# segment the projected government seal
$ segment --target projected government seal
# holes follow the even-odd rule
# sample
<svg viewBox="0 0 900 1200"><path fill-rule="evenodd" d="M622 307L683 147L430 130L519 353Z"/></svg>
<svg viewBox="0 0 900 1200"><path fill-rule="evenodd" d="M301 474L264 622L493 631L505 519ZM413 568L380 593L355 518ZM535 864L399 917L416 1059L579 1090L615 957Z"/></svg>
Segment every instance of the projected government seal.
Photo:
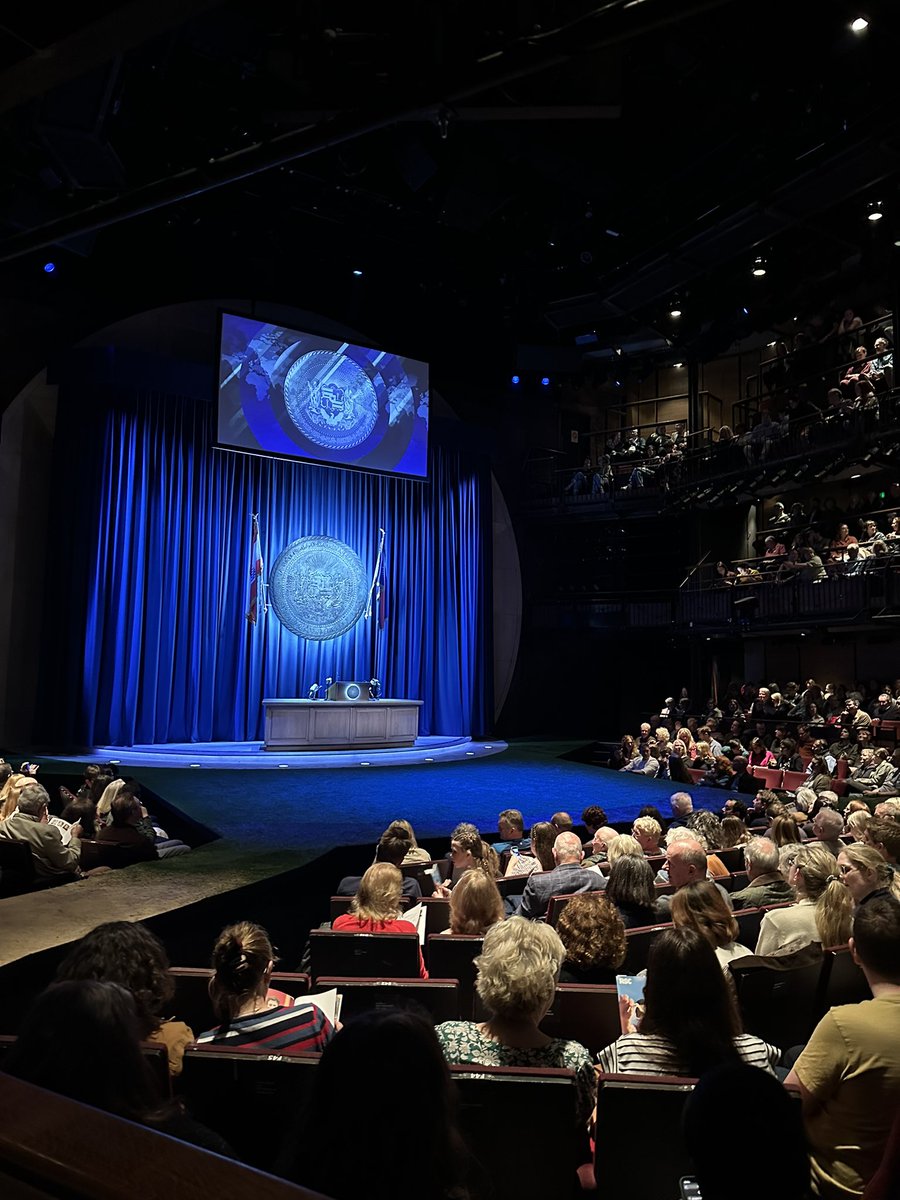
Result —
<svg viewBox="0 0 900 1200"><path fill-rule="evenodd" d="M327 536L307 536L290 543L278 557L269 575L268 596L278 618L291 631L308 640L326 640L338 637L356 624L365 609L369 588L369 581L362 563L354 551L344 543Z"/></svg>
<svg viewBox="0 0 900 1200"><path fill-rule="evenodd" d="M378 417L378 401L374 385L363 369L348 356L330 351L317 350L302 354L288 371L283 384L285 408L291 421L300 433L313 443L330 450L347 450L364 442L374 430Z"/></svg>

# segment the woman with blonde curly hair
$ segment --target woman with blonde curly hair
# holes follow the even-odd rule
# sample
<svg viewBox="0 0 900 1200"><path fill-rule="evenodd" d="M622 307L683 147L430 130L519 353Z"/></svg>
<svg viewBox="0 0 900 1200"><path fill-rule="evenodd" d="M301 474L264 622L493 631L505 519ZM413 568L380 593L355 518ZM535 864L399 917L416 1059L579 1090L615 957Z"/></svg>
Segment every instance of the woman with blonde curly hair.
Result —
<svg viewBox="0 0 900 1200"><path fill-rule="evenodd" d="M337 932L364 933L417 933L416 926L401 917L402 875L399 868L389 863L377 863L370 866L363 876L357 893L350 904L350 912L337 917L332 924L332 929ZM419 973L422 978L429 978L419 950Z"/></svg>
<svg viewBox="0 0 900 1200"><path fill-rule="evenodd" d="M727 970L728 963L735 959L750 955L753 951L736 941L740 929L732 911L716 885L707 879L678 888L672 897L670 910L673 923L676 929L689 928L699 933L710 943L723 970Z"/></svg>
<svg viewBox="0 0 900 1200"><path fill-rule="evenodd" d="M852 919L852 898L840 882L837 860L824 846L816 841L794 847L785 876L795 891L798 899L796 904L766 912L761 923L755 954L760 955L779 955L791 954L812 944L827 946L844 945L849 938Z"/></svg>
<svg viewBox="0 0 900 1200"><path fill-rule="evenodd" d="M559 972L565 957L565 949L555 929L545 924L515 917L492 926L485 935L482 954L474 961L477 973L476 989L489 1015L484 1022L454 1021L438 1024L436 1032L447 1062L508 1066L560 1067L573 1070L576 1076L578 1129L582 1129L593 1108L596 1089L595 1075L590 1053L577 1042L548 1037L539 1027L554 999Z"/></svg>
<svg viewBox="0 0 900 1200"><path fill-rule="evenodd" d="M467 871L452 890L450 900L450 926L448 932L452 934L483 935L489 927L504 919L505 913L503 901L496 883L482 871Z"/></svg>
<svg viewBox="0 0 900 1200"><path fill-rule="evenodd" d="M639 858L644 858L643 850L637 840L630 834L620 834L610 840L607 847L607 860L610 866L619 858L627 856Z"/></svg>
<svg viewBox="0 0 900 1200"><path fill-rule="evenodd" d="M616 975L624 960L626 948L625 929L620 913L606 898L602 891L574 895L564 907L557 922L556 928L567 953L558 978L561 983L586 984L614 984Z"/></svg>

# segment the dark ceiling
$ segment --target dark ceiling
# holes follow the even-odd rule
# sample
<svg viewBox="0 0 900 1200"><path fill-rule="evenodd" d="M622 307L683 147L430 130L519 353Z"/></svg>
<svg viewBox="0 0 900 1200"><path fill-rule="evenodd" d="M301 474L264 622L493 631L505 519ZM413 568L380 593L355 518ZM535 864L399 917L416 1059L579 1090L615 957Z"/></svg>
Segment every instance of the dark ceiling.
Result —
<svg viewBox="0 0 900 1200"><path fill-rule="evenodd" d="M521 343L574 348L576 336L598 334L592 348L629 347L711 356L748 331L862 300L893 303L895 238L900 239L900 120L895 93L900 25L895 4L865 0L870 27L859 36L848 25L859 12L848 4L757 0L615 0L609 3L302 3L298 0L135 0L126 4L32 2L8 13L0 39L0 313L17 362L134 310L196 297L237 294L286 301L339 318L448 372L472 362L507 375ZM882 200L887 219L868 223L865 204ZM667 312L676 291L685 314L676 329ZM764 280L749 275L756 253L769 262Z"/></svg>

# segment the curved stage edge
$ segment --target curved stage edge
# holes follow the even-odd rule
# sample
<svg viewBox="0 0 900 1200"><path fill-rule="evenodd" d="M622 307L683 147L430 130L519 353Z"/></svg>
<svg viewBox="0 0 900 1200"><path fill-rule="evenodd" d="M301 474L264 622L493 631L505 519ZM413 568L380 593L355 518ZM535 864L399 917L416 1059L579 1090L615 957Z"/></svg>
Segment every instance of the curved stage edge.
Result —
<svg viewBox="0 0 900 1200"><path fill-rule="evenodd" d="M41 757L47 762L87 763L99 761L115 762L122 767L157 767L195 769L274 769L289 770L410 766L452 762L487 757L501 753L507 749L507 743L497 740L477 742L467 737L429 736L417 738L414 746L406 748L328 751L265 751L261 742L166 743L126 747L96 746L88 753Z"/></svg>

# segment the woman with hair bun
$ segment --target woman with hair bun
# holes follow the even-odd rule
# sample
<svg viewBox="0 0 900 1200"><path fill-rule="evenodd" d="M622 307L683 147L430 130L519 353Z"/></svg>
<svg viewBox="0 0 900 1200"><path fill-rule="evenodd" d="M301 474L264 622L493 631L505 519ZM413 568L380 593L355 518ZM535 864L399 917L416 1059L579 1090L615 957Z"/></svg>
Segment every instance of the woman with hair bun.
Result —
<svg viewBox="0 0 900 1200"><path fill-rule="evenodd" d="M790 954L816 943L826 946L844 945L849 939L852 919L852 899L840 880L837 860L822 844L812 842L797 847L787 873L787 880L797 893L797 903L788 907L773 909L765 913L761 923L755 954L765 956Z"/></svg>
<svg viewBox="0 0 900 1200"><path fill-rule="evenodd" d="M269 982L274 964L274 952L266 931L256 924L241 922L223 929L213 948L212 964L215 973L209 984L209 993L219 1025L199 1036L197 1042L252 1049L282 1054L295 1054L321 1051L334 1034L334 1028L321 1009L300 999L292 1005L282 1005L277 997L268 995Z"/></svg>

